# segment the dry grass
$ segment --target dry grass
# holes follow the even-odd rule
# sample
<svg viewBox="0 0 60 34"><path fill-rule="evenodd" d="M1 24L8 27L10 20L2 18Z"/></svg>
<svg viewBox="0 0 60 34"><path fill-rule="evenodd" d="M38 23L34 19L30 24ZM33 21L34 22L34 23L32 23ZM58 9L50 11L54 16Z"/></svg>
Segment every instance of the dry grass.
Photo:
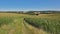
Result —
<svg viewBox="0 0 60 34"><path fill-rule="evenodd" d="M49 34L41 29L39 29L29 24L24 22L23 25L23 34Z"/></svg>
<svg viewBox="0 0 60 34"><path fill-rule="evenodd" d="M23 22L23 18L26 18L24 17L29 18L29 17L36 18L45 18L49 17L48 18L53 16L47 16L47 14L41 14L37 16L36 15L32 15L22 14L10 13L0 13L0 17L11 17L15 20L13 22L7 25L2 25L4 26L0 27L0 34L47 34L48 33L42 30L43 29L38 29L28 24L26 24L26 26L22 24ZM26 27L27 27L27 28L26 29ZM3 32L4 32L5 33L3 33Z"/></svg>

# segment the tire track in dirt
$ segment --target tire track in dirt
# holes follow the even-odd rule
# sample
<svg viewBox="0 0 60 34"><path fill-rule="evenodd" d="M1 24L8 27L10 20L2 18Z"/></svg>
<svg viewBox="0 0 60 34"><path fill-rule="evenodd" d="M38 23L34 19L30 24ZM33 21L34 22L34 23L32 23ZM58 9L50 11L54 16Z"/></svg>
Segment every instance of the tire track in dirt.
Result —
<svg viewBox="0 0 60 34"><path fill-rule="evenodd" d="M15 29L11 29L8 34L13 34L15 31Z"/></svg>
<svg viewBox="0 0 60 34"><path fill-rule="evenodd" d="M24 30L23 34L49 34L41 29L39 29L29 24L24 21L23 22L24 29L22 30Z"/></svg>

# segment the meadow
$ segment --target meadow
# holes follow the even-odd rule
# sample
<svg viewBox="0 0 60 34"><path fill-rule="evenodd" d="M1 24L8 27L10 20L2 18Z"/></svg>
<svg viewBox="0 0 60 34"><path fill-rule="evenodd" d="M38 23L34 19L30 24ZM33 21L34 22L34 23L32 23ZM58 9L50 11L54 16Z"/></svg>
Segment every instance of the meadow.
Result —
<svg viewBox="0 0 60 34"><path fill-rule="evenodd" d="M1 25L0 30L0 34L22 34L22 18L23 16L18 14L8 13L0 13L0 27ZM21 16L21 17L20 18L20 16Z"/></svg>
<svg viewBox="0 0 60 34"><path fill-rule="evenodd" d="M41 14L37 16L38 15L33 15L23 14L9 13L0 13L0 34L60 34L59 31L60 33L60 14Z"/></svg>

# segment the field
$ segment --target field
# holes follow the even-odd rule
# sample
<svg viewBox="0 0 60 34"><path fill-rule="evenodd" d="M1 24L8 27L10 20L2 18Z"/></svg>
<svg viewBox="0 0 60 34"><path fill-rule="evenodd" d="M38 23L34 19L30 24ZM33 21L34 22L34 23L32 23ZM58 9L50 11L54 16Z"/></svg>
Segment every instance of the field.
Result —
<svg viewBox="0 0 60 34"><path fill-rule="evenodd" d="M22 14L10 13L0 13L0 34L60 34L59 31L60 33L60 14L41 14L37 16L35 15Z"/></svg>

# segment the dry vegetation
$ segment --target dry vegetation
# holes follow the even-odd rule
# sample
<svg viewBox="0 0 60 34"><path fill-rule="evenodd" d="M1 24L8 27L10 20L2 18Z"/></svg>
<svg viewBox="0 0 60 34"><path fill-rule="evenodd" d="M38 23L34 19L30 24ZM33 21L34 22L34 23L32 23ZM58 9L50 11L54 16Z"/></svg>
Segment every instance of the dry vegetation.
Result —
<svg viewBox="0 0 60 34"><path fill-rule="evenodd" d="M37 16L36 15L32 15L22 14L10 13L0 13L0 22L2 26L0 27L0 34L49 34L47 32L42 29L39 29L33 26L28 24L29 23L24 22L24 20L22 19L27 18L50 18L53 19L51 18L55 19L55 18L59 20L60 15L59 17L60 14L47 14L49 15L45 14L41 14ZM4 25L2 25L2 24L3 24Z"/></svg>

